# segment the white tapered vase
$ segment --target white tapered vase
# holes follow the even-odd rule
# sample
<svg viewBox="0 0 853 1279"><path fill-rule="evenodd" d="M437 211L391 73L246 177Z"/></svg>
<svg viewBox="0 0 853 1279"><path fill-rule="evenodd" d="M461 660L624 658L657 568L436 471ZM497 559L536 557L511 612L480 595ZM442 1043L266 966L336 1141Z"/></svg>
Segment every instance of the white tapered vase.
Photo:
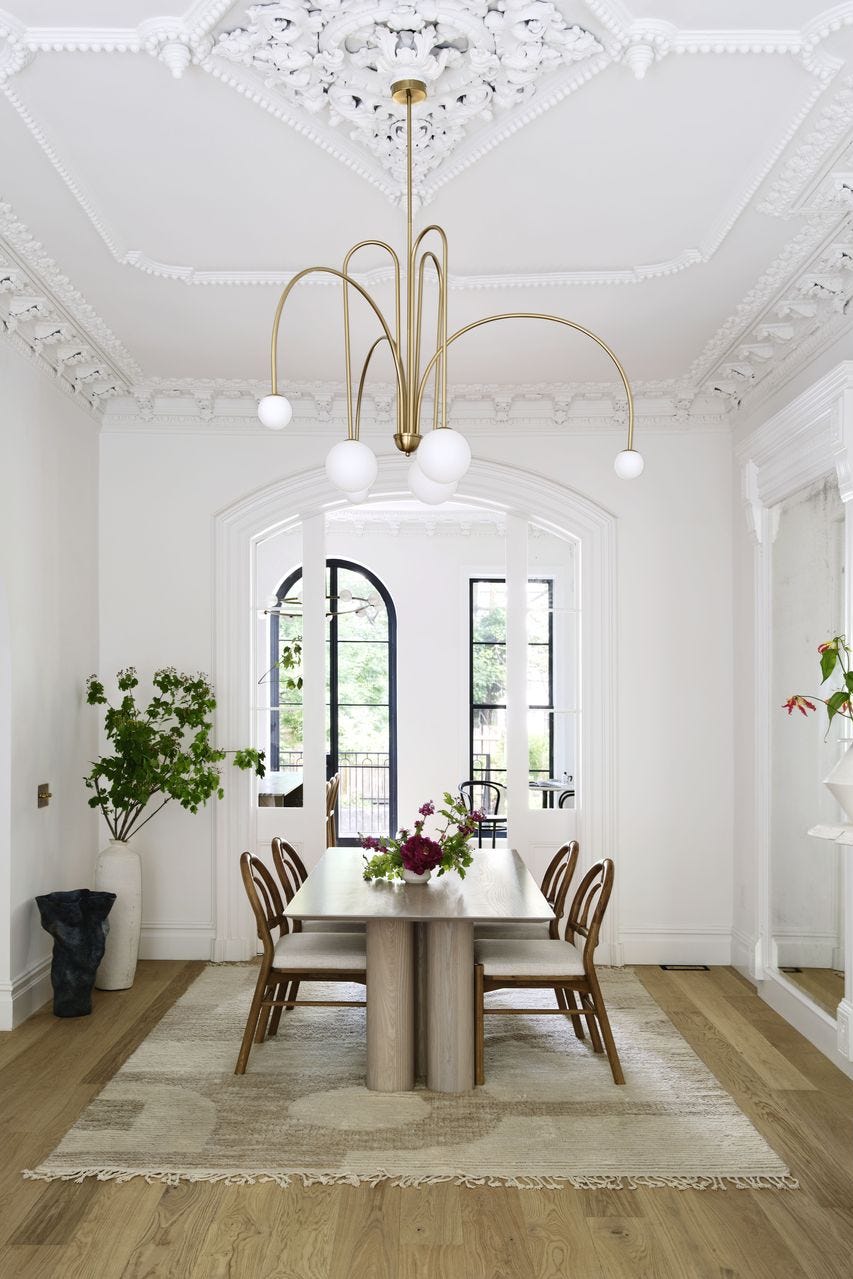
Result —
<svg viewBox="0 0 853 1279"><path fill-rule="evenodd" d="M95 986L102 990L116 990L129 988L133 984L138 958L141 924L141 864L139 854L124 841L112 840L99 855L95 865L94 886L96 890L116 893L116 900L110 913L105 953L97 972Z"/></svg>
<svg viewBox="0 0 853 1279"><path fill-rule="evenodd" d="M849 820L853 823L853 743L847 749L844 754L825 779L825 784L844 811Z"/></svg>

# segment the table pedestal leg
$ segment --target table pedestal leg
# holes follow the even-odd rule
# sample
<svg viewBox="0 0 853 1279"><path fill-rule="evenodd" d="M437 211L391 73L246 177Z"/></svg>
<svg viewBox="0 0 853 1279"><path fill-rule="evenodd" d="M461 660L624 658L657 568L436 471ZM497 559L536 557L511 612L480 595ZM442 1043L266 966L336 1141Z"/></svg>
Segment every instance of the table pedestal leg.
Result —
<svg viewBox="0 0 853 1279"><path fill-rule="evenodd" d="M398 919L368 920L366 938L367 970L367 1088L387 1092L407 1091L414 1088L414 1017L415 1001L414 978L414 927L412 922Z"/></svg>
<svg viewBox="0 0 853 1279"><path fill-rule="evenodd" d="M474 966L473 923L458 921L430 921L427 925L427 1087L433 1091L455 1093L473 1090L474 1085Z"/></svg>
<svg viewBox="0 0 853 1279"><path fill-rule="evenodd" d="M419 922L415 924L415 1070L417 1080L425 1083L427 1072L427 985L426 980L427 958L427 925Z"/></svg>

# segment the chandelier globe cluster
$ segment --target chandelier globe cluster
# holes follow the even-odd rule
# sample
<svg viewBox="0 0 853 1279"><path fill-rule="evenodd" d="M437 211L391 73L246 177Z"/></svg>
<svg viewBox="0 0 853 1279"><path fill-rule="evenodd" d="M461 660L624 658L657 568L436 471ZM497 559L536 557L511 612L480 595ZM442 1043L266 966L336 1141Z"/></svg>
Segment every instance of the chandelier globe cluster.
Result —
<svg viewBox="0 0 853 1279"><path fill-rule="evenodd" d="M411 460L407 474L411 494L426 505L438 505L452 498L471 463L471 450L466 438L447 424L447 349L454 341L476 328L502 320L528 319L558 323L591 339L609 357L620 378L627 402L627 445L614 459L614 470L621 479L637 479L644 470L644 457L633 447L634 399L624 368L604 339L576 322L560 316L523 312L490 315L447 334L448 242L444 229L432 223L414 236L412 176L412 108L426 99L426 85L422 80L405 79L391 85L392 100L405 109L407 242L405 279L397 252L386 242L371 239L358 242L346 254L341 269L323 266L308 267L296 273L284 288L275 311L271 343L271 393L259 400L258 417L264 426L275 431L288 427L293 415L292 404L278 389L278 336L284 306L293 288L308 274L323 273L342 281L346 384L347 437L331 447L324 465L329 482L354 505L366 501L378 476L378 460L372 449L360 439L361 411L366 378L375 351L386 343L393 362L396 384L396 415L395 446ZM387 252L393 265L395 290L394 320L390 324L376 301L349 272L351 257L368 246ZM353 386L349 306L351 289L361 296L374 312L382 331L367 351L354 397ZM432 270L438 285L437 328L434 351L421 369L421 354L425 271ZM423 435L420 424L424 394L432 377L432 429ZM401 325L403 284L405 288L405 331Z"/></svg>

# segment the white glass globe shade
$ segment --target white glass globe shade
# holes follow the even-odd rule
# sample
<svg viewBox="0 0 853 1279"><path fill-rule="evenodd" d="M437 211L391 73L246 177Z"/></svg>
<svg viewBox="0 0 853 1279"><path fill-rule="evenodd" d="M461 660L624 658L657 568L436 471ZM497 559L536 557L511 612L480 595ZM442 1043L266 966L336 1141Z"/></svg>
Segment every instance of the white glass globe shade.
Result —
<svg viewBox="0 0 853 1279"><path fill-rule="evenodd" d="M417 462L424 477L437 483L446 484L458 482L467 471L471 460L471 451L466 438L451 428L438 428L431 431L422 440L417 451Z"/></svg>
<svg viewBox="0 0 853 1279"><path fill-rule="evenodd" d="M346 495L347 500L352 504L361 504L366 500L370 493L370 488L365 488L356 492L347 492ZM344 593L341 593L342 598Z"/></svg>
<svg viewBox="0 0 853 1279"><path fill-rule="evenodd" d="M644 468L644 459L640 453L632 449L627 449L618 453L614 461L614 469L618 477L625 479L631 479L639 477L642 473Z"/></svg>
<svg viewBox="0 0 853 1279"><path fill-rule="evenodd" d="M367 445L358 440L347 439L333 446L326 458L325 467L328 478L333 485L348 495L361 493L370 488L376 479L378 472L378 463L375 455Z"/></svg>
<svg viewBox="0 0 853 1279"><path fill-rule="evenodd" d="M413 495L421 501L429 505L438 505L450 499L455 493L457 486L456 482L440 484L425 476L416 460L409 466L408 477L409 487Z"/></svg>
<svg viewBox="0 0 853 1279"><path fill-rule="evenodd" d="M279 395L268 395L260 400L258 407L258 417L262 424L270 430L280 430L286 427L292 419L293 412L292 405L286 397Z"/></svg>

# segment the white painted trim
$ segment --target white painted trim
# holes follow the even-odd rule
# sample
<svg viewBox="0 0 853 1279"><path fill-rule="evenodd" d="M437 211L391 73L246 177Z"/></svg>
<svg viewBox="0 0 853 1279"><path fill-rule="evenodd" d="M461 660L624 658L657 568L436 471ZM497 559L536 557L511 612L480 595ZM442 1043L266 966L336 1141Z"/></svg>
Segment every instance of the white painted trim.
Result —
<svg viewBox="0 0 853 1279"><path fill-rule="evenodd" d="M584 855L591 861L606 856L618 857L618 820L615 783L616 738L618 727L615 686L617 629L616 582L616 517L584 496L530 471L475 459L460 486L458 498L494 512L520 515L551 533L579 543L581 564L582 670L581 704L596 708L596 713L582 717L580 748L586 782L583 805L578 811L578 835ZM251 622L253 551L256 543L274 531L345 504L335 497L322 468L277 481L237 501L214 517L214 683L220 695L216 718L218 740L254 741ZM239 852L256 846L256 811L252 806L250 781L241 773L227 789L225 797L216 807L215 827L216 925L214 959L248 959L254 952L254 930L238 871ZM372 497L379 501L408 494L404 457L383 457ZM608 952L618 957L618 876L606 923Z"/></svg>
<svg viewBox="0 0 853 1279"><path fill-rule="evenodd" d="M0 982L0 1031L12 1030L22 1023L40 1008L53 995L50 978L51 956L49 955L32 964L25 972L9 982Z"/></svg>
<svg viewBox="0 0 853 1279"><path fill-rule="evenodd" d="M210 960L213 956L213 945L215 937L215 928L212 922L207 924L185 923L142 924L139 955L142 960Z"/></svg>
<svg viewBox="0 0 853 1279"><path fill-rule="evenodd" d="M758 984L758 993L763 1000L825 1055L846 1075L853 1078L853 1060L839 1051L839 1037L836 1019L812 1002L800 988L780 974L768 972L764 980Z"/></svg>
<svg viewBox="0 0 853 1279"><path fill-rule="evenodd" d="M736 928L732 930L732 951L731 964L740 974L755 985L756 979L756 956L757 942L756 938Z"/></svg>
<svg viewBox="0 0 853 1279"><path fill-rule="evenodd" d="M688 963L692 964L729 965L732 961L732 931L726 926L695 929L681 929L659 928L652 926L637 929L622 928L620 932L624 964L639 964Z"/></svg>
<svg viewBox="0 0 853 1279"><path fill-rule="evenodd" d="M823 476L836 474L844 504L853 499L853 360L841 363L748 435L736 446L735 455L741 470L745 513L754 538L754 648L753 657L755 700L755 891L757 911L753 973L749 973L748 936L740 934L734 948L737 960L758 983L760 996L853 1078L852 1062L839 1052L839 1041L850 1054L851 1021L846 1012L840 1025L777 969L780 961L791 962L771 918L771 812L772 716L777 710L771 703L772 552L778 503ZM845 999L841 1006L853 1009L850 997L853 986L853 917L850 873L845 871ZM849 623L853 606L853 584L846 574L846 615ZM848 557L853 545L853 521L845 508Z"/></svg>

